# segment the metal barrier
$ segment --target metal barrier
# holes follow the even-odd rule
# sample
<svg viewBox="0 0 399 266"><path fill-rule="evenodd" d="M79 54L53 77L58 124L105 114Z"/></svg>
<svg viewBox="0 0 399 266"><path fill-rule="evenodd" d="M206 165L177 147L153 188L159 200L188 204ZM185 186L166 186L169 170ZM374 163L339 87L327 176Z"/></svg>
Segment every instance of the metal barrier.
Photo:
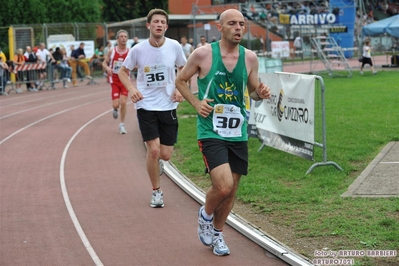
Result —
<svg viewBox="0 0 399 266"><path fill-rule="evenodd" d="M10 78L9 76L10 74L8 70L2 67L1 63L0 66L0 95L8 95L6 91L6 87Z"/></svg>
<svg viewBox="0 0 399 266"><path fill-rule="evenodd" d="M47 80L47 73L51 74L48 76L52 76L52 68L50 64L42 63L33 63L27 62L22 65L15 65L10 75L14 75L14 79L15 81L11 83L12 88L8 90L7 94L14 90L17 93L23 93L22 85L26 84L26 91L35 91L45 88L49 89L50 85L48 88L45 83Z"/></svg>

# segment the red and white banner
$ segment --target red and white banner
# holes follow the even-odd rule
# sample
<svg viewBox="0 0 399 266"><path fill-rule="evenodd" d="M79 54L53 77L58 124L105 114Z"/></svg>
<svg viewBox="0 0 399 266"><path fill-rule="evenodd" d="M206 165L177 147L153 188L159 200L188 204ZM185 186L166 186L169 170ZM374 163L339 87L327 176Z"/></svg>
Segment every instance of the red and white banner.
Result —
<svg viewBox="0 0 399 266"><path fill-rule="evenodd" d="M45 69L47 64L45 63L26 63L22 65L15 65L14 70L14 72L22 71L37 70L41 69Z"/></svg>
<svg viewBox="0 0 399 266"><path fill-rule="evenodd" d="M259 101L252 103L251 108L248 131L250 137L258 137L263 144L308 159L312 160L314 154L313 150L314 146L314 110L315 76L290 73L277 72L275 73L260 73L259 76L262 82L268 85L271 89L271 98L266 100Z"/></svg>

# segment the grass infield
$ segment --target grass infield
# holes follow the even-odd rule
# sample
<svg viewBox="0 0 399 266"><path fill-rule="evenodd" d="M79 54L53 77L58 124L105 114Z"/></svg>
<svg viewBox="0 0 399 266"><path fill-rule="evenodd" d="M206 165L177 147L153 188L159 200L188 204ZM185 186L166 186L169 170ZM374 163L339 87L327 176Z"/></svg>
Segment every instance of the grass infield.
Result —
<svg viewBox="0 0 399 266"><path fill-rule="evenodd" d="M311 259L316 258L315 252L323 249L335 251L346 250L399 250L399 198L344 198L340 196L360 174L389 141L399 141L399 71L380 71L375 76L367 69L362 76L356 71L351 78L332 78L322 75L325 85L326 114L328 159L340 165L345 171L340 171L332 166L316 167L309 175L304 174L314 162L268 147L258 152L260 141L252 137L249 141L249 174L241 178L234 211L295 251ZM185 101L178 106L179 126L179 134L172 162L184 174L204 191L211 185L209 175L205 175L202 157L197 145L196 134L196 113L194 108ZM380 257L360 256L354 258L355 265L399 265L399 257ZM321 148L315 148L315 161L322 161Z"/></svg>

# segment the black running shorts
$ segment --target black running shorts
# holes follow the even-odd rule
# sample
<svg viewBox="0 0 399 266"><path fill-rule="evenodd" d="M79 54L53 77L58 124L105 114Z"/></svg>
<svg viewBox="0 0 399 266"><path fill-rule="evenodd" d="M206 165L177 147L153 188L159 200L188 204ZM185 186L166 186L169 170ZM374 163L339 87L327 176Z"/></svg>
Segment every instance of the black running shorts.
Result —
<svg viewBox="0 0 399 266"><path fill-rule="evenodd" d="M370 64L368 65L373 66L373 64L371 58L367 57L363 57L362 60L362 67L366 64Z"/></svg>
<svg viewBox="0 0 399 266"><path fill-rule="evenodd" d="M204 161L206 167L206 171L209 172L216 167L226 163L229 163L232 172L237 173L243 175L247 175L248 171L248 148L247 141L237 142L226 141L217 139L201 139L203 140L198 140L198 144L201 152L202 152Z"/></svg>
<svg viewBox="0 0 399 266"><path fill-rule="evenodd" d="M152 140L158 138L160 139L160 144L168 146L172 146L177 142L178 120L176 114L176 110L160 111L149 111L142 109L137 109L137 116L140 130L144 141Z"/></svg>

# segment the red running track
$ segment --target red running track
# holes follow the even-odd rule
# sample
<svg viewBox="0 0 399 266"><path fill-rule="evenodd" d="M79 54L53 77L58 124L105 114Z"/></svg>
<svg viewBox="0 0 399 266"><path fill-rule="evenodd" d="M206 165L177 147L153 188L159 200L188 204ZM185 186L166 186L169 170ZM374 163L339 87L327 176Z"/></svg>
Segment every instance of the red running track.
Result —
<svg viewBox="0 0 399 266"><path fill-rule="evenodd" d="M21 93L11 92L9 96L0 96L0 265L217 265L287 265L283 261L269 256L262 248L227 225L225 231L225 239L231 250L231 256L219 257L213 255L211 249L202 245L197 238L197 212L200 205L187 195L165 175L161 178L166 206L162 209L150 209L151 185L145 169L145 149L137 126L136 115L133 105L129 103L126 125L127 135L118 135L118 121L112 118L109 84L102 80L99 85L85 85L64 89L57 83L57 90Z"/></svg>

